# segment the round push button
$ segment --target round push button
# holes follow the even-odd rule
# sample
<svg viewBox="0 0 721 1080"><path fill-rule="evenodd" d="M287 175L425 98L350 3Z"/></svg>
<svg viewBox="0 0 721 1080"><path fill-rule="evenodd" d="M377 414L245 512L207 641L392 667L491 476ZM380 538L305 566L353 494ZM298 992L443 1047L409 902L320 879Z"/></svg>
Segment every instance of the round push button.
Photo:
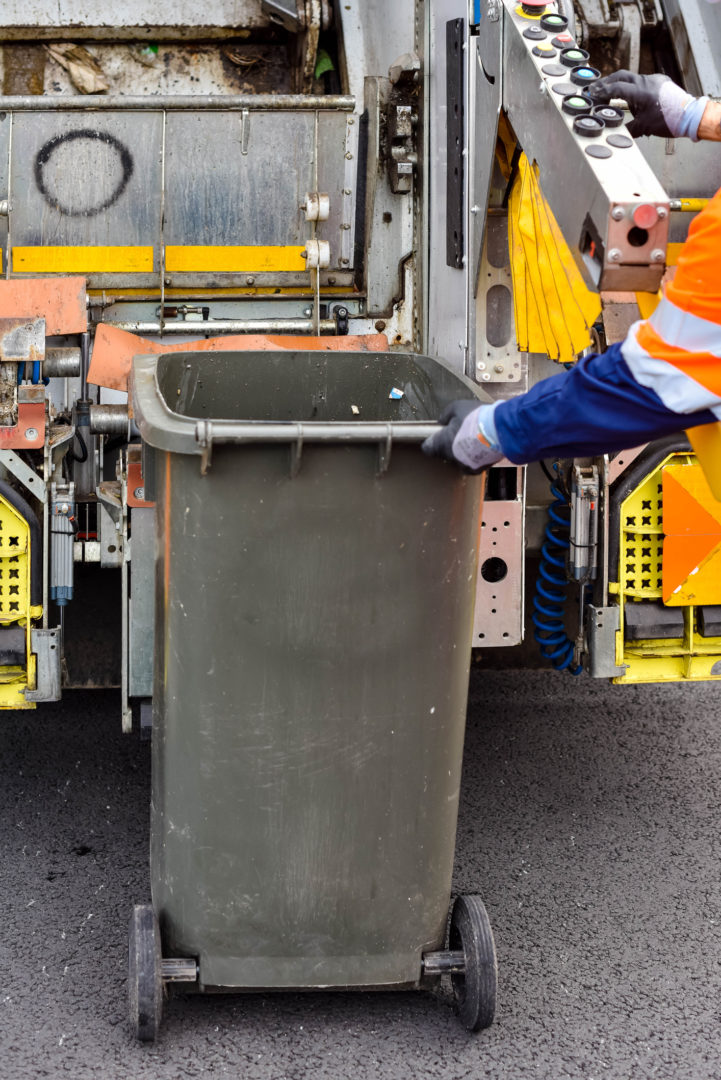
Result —
<svg viewBox="0 0 721 1080"><path fill-rule="evenodd" d="M574 132L580 136L592 138L598 137L604 129L603 122L597 118L590 115L579 116L574 120L573 127Z"/></svg>
<svg viewBox="0 0 721 1080"><path fill-rule="evenodd" d="M553 38L552 43L557 48L562 49L571 47L575 47L575 42L571 34L566 31Z"/></svg>
<svg viewBox="0 0 721 1080"><path fill-rule="evenodd" d="M522 0L520 8L520 13L527 17L537 18L544 13L547 5L546 0Z"/></svg>
<svg viewBox="0 0 721 1080"><path fill-rule="evenodd" d="M570 78L572 83L581 86L586 86L600 77L600 73L597 69L587 66L580 66L575 68L571 71Z"/></svg>
<svg viewBox="0 0 721 1080"><path fill-rule="evenodd" d="M536 27L527 27L523 32L523 36L527 39L534 41L544 41L547 36L542 30Z"/></svg>
<svg viewBox="0 0 721 1080"><path fill-rule="evenodd" d="M587 51L574 46L571 48L563 48L560 54L560 62L568 68L574 68L582 64L589 59L589 55Z"/></svg>
<svg viewBox="0 0 721 1080"><path fill-rule="evenodd" d="M560 33L567 29L568 21L566 17L555 13L548 13L541 16L540 25L543 30L555 33Z"/></svg>
<svg viewBox="0 0 721 1080"><path fill-rule="evenodd" d="M629 137L622 134L610 134L606 140L609 145L618 148L630 148L633 144L633 140Z"/></svg>
<svg viewBox="0 0 721 1080"><path fill-rule="evenodd" d="M578 87L570 82L560 82L553 85L552 88L553 92L564 98L578 93Z"/></svg>
<svg viewBox="0 0 721 1080"><path fill-rule="evenodd" d="M608 146L593 144L585 147L585 153L589 156L599 159L606 159L612 157L612 151Z"/></svg>
<svg viewBox="0 0 721 1080"><path fill-rule="evenodd" d="M592 110L592 102L587 96L580 94L573 94L564 98L562 102L562 110L569 115L576 116L589 115Z"/></svg>
<svg viewBox="0 0 721 1080"><path fill-rule="evenodd" d="M543 43L535 46L532 50L533 54L539 57L547 59L553 59L556 55L556 50L549 44ZM561 74L565 74L565 69L561 68Z"/></svg>
<svg viewBox="0 0 721 1080"><path fill-rule="evenodd" d="M565 75L567 70L558 63L551 63L543 66L541 70L548 77L556 78Z"/></svg>
<svg viewBox="0 0 721 1080"><path fill-rule="evenodd" d="M607 128L613 128L621 126L624 121L624 113L622 109L609 105L596 105L593 110L593 114L602 120Z"/></svg>

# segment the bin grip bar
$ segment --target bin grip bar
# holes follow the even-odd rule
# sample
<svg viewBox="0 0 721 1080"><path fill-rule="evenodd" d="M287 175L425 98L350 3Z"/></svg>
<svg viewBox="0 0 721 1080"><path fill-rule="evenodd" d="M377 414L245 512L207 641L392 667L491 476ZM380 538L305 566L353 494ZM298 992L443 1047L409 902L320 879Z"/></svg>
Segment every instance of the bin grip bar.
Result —
<svg viewBox="0 0 721 1080"><path fill-rule="evenodd" d="M260 442L294 443L294 467L297 472L303 445L307 443L333 442L354 443L378 442L382 444L381 459L381 471L387 470L392 442L409 443L419 443L440 430L442 425L430 422L327 422L197 421L195 432L196 441L202 450L201 471L205 474L210 466L213 445L221 443L247 444Z"/></svg>

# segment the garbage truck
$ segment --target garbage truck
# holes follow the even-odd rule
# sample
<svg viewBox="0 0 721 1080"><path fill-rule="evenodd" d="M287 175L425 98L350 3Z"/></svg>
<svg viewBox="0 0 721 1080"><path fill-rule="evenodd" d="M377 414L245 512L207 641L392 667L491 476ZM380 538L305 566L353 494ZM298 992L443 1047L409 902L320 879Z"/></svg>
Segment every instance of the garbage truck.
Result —
<svg viewBox="0 0 721 1080"><path fill-rule="evenodd" d="M387 401L410 402L391 374L415 358L435 358L483 401L508 398L624 336L631 323L653 309L665 270L675 262L694 215L714 191L721 171L720 145L628 137L622 108L590 120L573 102L589 81L618 67L665 72L693 93L721 96L721 21L702 0L577 0L397 0L391 5L365 0L223 0L155 6L5 1L0 12L3 93L0 111L0 709L34 709L76 687L120 686L122 730L150 731L158 648L169 645L157 628L159 544L156 521L176 512L156 502L165 492L140 387L150 367L175 396L163 416L198 392L197 357L217 357L213 403L238 421L239 370L249 363L271 401L284 399L296 356L318 354L316 372L367 368L388 373ZM476 524L480 540L465 649L481 648L485 662L535 636L546 662L563 671L625 683L721 678L721 515L697 457L681 432L676 438L607 456L522 467L503 460L488 471ZM224 432L205 412L194 419L196 466L212 473ZM453 948L435 970L454 971ZM549 265L538 258L540 247L556 252ZM228 487L228 520L238 521ZM313 408L326 408L320 384Z"/></svg>

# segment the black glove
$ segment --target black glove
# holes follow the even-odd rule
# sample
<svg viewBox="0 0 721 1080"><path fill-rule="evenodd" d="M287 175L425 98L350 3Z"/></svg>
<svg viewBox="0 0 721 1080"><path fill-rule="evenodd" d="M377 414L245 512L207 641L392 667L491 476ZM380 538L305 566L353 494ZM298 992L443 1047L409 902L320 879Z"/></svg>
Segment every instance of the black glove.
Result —
<svg viewBox="0 0 721 1080"><path fill-rule="evenodd" d="M613 98L626 100L634 118L628 125L629 132L634 138L644 135L653 135L668 138L686 135L694 139L705 100L694 98L664 74L640 75L623 69L596 81L588 87L587 92L596 104L607 103Z"/></svg>
<svg viewBox="0 0 721 1080"><path fill-rule="evenodd" d="M452 402L442 412L438 421L447 426L425 440L421 448L426 455L443 458L461 465L466 472L477 474L502 458L502 454L492 449L481 435L478 422L480 411L490 406L479 405L477 401L464 399Z"/></svg>

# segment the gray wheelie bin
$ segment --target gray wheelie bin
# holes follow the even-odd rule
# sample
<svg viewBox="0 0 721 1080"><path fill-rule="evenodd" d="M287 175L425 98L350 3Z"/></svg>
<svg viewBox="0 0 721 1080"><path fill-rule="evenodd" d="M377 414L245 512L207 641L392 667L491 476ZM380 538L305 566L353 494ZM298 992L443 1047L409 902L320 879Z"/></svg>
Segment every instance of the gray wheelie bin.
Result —
<svg viewBox="0 0 721 1080"><path fill-rule="evenodd" d="M431 987L450 972L462 1021L472 1030L491 1024L495 999L495 952L485 909L477 896L458 897L447 929L460 782L483 481L419 451L449 400L480 395L474 386L435 360L420 355L326 352L186 353L134 358L132 388L135 417L144 440L145 488L156 502L156 622L152 754L151 868L152 904L134 908L130 932L130 1019L140 1039L153 1039L160 1021L164 986L185 981L196 992Z"/></svg>

